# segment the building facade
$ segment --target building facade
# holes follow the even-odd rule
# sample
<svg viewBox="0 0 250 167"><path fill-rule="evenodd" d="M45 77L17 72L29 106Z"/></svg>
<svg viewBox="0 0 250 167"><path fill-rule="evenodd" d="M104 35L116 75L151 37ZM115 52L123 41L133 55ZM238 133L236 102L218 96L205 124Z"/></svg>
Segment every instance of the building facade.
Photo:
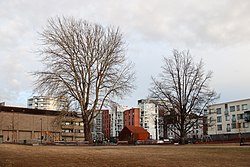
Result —
<svg viewBox="0 0 250 167"><path fill-rule="evenodd" d="M102 131L104 135L104 138L110 140L110 115L109 110L103 110L102 113Z"/></svg>
<svg viewBox="0 0 250 167"><path fill-rule="evenodd" d="M85 140L84 135L84 130L83 125L84 125L80 114L74 112L70 112L70 113L62 118L59 124L59 128L61 128L61 139L64 141L83 141Z"/></svg>
<svg viewBox="0 0 250 167"><path fill-rule="evenodd" d="M95 117L93 121L92 132L92 138L99 141L108 140L110 140L110 117L109 110L103 110L96 112L97 115Z"/></svg>
<svg viewBox="0 0 250 167"><path fill-rule="evenodd" d="M57 111L62 110L65 105L66 102L62 98L60 99L52 97L46 96L33 96L32 98L28 99L27 103L27 107L30 108L36 109L49 110L55 110Z"/></svg>
<svg viewBox="0 0 250 167"><path fill-rule="evenodd" d="M125 110L124 113L124 126L127 126L140 127L140 109L138 108L131 108L133 109Z"/></svg>
<svg viewBox="0 0 250 167"><path fill-rule="evenodd" d="M159 140L160 136L160 133L158 133L162 130L159 130L159 115L157 101L153 100L143 99L139 100L138 101L138 106L140 110L140 126L146 129L150 134L150 139Z"/></svg>
<svg viewBox="0 0 250 167"><path fill-rule="evenodd" d="M207 119L208 125L208 135L210 135L213 140L235 140L239 138L239 134L246 138L250 138L250 99L244 99L242 100L232 101L223 103L215 104L208 107Z"/></svg>
<svg viewBox="0 0 250 167"><path fill-rule="evenodd" d="M119 133L124 127L124 111L129 109L129 107L125 106L112 106L111 108L111 112L110 119L111 117L110 126L110 137L113 139L118 138L119 134Z"/></svg>
<svg viewBox="0 0 250 167"><path fill-rule="evenodd" d="M28 143L46 142L60 141L64 140L65 141L84 141L83 125L81 119L79 119L77 115L73 114L65 116L60 116L61 112L49 110L45 110L24 108L16 107L0 106L0 136L2 136L2 142Z"/></svg>

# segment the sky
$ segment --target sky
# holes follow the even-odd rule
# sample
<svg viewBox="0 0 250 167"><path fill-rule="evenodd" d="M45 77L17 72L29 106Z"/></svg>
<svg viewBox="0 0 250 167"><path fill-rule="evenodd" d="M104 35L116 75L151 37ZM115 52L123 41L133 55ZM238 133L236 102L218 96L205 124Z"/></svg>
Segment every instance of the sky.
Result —
<svg viewBox="0 0 250 167"><path fill-rule="evenodd" d="M26 107L27 103L27 99L33 96L33 87L34 79L31 75L31 72L39 70L42 66L39 55L35 52L40 48L39 34L46 25L49 18L60 16L71 16L107 26L119 27L124 36L124 40L127 47L126 54L129 60L133 62L135 66L136 78L135 84L136 88L133 92L120 101L121 105L133 107L137 107L137 100L147 98L149 91L152 76L157 76L161 71L163 56L167 57L172 56L173 48L182 51L188 49L197 62L202 59L205 64L205 71L213 71L213 77L210 83L211 88L215 89L220 96L219 102L224 102L234 100L242 99L250 97L250 27L250 0L241 0L237 1L233 0L161 0L148 1L142 0L77 0L43 0L39 1L29 0L1 0L0 5L0 102L4 102L10 106L21 106Z"/></svg>

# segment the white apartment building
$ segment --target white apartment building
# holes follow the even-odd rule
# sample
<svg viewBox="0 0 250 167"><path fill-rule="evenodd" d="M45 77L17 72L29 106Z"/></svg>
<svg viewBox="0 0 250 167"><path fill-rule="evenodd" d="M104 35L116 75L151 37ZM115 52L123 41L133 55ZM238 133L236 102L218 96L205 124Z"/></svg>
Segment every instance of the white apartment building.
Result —
<svg viewBox="0 0 250 167"><path fill-rule="evenodd" d="M102 132L102 112L96 112L97 115L96 116L93 120L93 124L92 135L92 139L102 141L104 137L104 134Z"/></svg>
<svg viewBox="0 0 250 167"><path fill-rule="evenodd" d="M110 125L110 137L113 138L117 138L119 136L119 132L124 128L124 111L129 109L129 107L127 106L115 106L111 107L111 115L109 116L111 116L110 120L111 118Z"/></svg>
<svg viewBox="0 0 250 167"><path fill-rule="evenodd" d="M242 137L249 138L250 136L250 99L245 99L241 100L233 101L223 103L215 104L208 107L208 112L207 116L208 124L208 135L210 135L211 136L213 140L233 140L239 138L239 135L242 135Z"/></svg>
<svg viewBox="0 0 250 167"><path fill-rule="evenodd" d="M102 133L102 112L96 112L96 114L98 114L93 120L93 128L92 132L98 133Z"/></svg>
<svg viewBox="0 0 250 167"><path fill-rule="evenodd" d="M150 138L155 140L159 140L160 136L160 131L162 131L162 130L159 125L159 115L158 108L157 104L155 100L141 99L139 100L138 101L138 106L140 109L140 126L147 130L150 134Z"/></svg>
<svg viewBox="0 0 250 167"><path fill-rule="evenodd" d="M53 110L60 110L64 107L65 103L66 102L61 99L56 98L47 96L33 96L32 98L28 99L27 103L27 107L29 108L36 109Z"/></svg>

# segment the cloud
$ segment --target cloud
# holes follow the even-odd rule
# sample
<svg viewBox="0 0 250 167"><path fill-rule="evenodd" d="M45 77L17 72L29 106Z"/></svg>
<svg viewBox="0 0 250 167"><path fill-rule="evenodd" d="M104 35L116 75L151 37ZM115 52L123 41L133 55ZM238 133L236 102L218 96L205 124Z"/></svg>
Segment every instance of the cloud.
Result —
<svg viewBox="0 0 250 167"><path fill-rule="evenodd" d="M236 88L240 80L242 96L247 96L250 92L244 91L250 83L250 80L246 76L249 70L248 65L249 60L248 56L250 43L250 1L246 0L237 1L233 0L212 0L208 1L190 0L185 1L177 0L160 0L148 2L141 0L136 0L130 1L126 0L104 0L106 1L94 0L90 1L84 0L60 0L62 1L52 0L35 1L27 0L14 0L10 1L0 1L0 65L1 69L0 74L1 78L0 89L1 92L0 99L14 105L24 103L25 99L31 94L33 80L28 73L41 67L39 60L39 56L34 52L39 46L39 33L46 24L48 18L56 16L72 16L107 25L119 26L128 45L128 57L135 62L137 74L137 89L129 100L129 102L134 101L133 105L136 105L136 100L147 96L151 80L151 75L157 75L160 71L162 56L170 56L173 48L181 50L190 49L191 53L198 59L203 58L206 64L206 68L214 71L214 75L213 86L229 96L228 91L235 92L240 88ZM233 93L229 95L233 97Z"/></svg>

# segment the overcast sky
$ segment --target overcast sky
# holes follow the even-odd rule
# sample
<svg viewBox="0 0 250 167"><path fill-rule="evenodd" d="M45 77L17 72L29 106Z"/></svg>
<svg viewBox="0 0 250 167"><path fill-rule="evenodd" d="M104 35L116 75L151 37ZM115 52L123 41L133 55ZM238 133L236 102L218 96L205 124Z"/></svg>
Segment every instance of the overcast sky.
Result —
<svg viewBox="0 0 250 167"><path fill-rule="evenodd" d="M137 107L137 99L147 98L151 80L151 76L155 76L161 72L161 68L163 56L172 56L172 49L185 50L189 50L196 60L203 59L205 66L205 70L213 70L213 78L211 85L221 96L218 102L247 98L250 97L250 12L250 0L188 0L184 1L180 0L156 0L152 1L138 0L44 0L37 1L30 0L1 0L0 5L0 77L0 102L5 101L6 105L17 106L26 106L27 98L32 96L32 86L33 80L29 73L41 68L39 57L35 52L39 47L39 33L46 24L49 17L62 16L72 16L105 25L112 25L120 28L124 36L127 46L127 56L135 65L137 89L122 102L122 105L127 105L133 107Z"/></svg>

